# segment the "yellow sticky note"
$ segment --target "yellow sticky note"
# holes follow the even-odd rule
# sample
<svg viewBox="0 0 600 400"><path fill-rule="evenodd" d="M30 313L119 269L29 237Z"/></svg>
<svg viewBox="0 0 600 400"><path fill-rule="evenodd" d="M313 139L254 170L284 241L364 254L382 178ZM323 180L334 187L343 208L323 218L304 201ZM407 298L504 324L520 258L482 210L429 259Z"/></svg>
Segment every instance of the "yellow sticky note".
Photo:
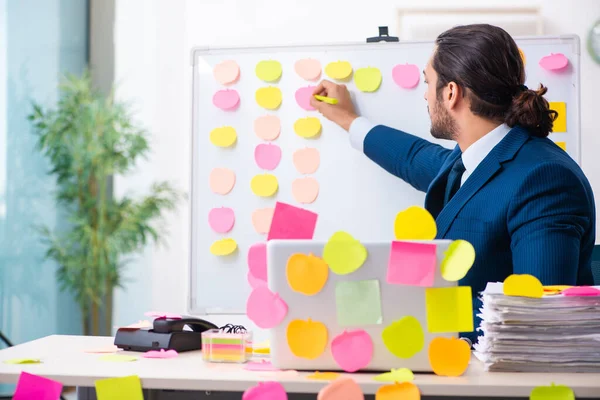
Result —
<svg viewBox="0 0 600 400"><path fill-rule="evenodd" d="M555 120L553 124L553 128L552 132L567 132L567 125L566 102L549 102L550 109L558 112L558 116L556 120Z"/></svg>
<svg viewBox="0 0 600 400"><path fill-rule="evenodd" d="M424 343L424 333L420 323L414 316L406 316L393 322L382 331L382 337L384 344L388 350L397 357L406 359L412 357L423 349Z"/></svg>
<svg viewBox="0 0 600 400"><path fill-rule="evenodd" d="M9 364L35 364L40 363L42 362L38 359L26 358L12 358L14 359L5 360L4 363Z"/></svg>
<svg viewBox="0 0 600 400"><path fill-rule="evenodd" d="M96 380L95 382L96 394L97 400L144 400L141 382L138 376L125 376L127 377L112 378Z"/></svg>
<svg viewBox="0 0 600 400"><path fill-rule="evenodd" d="M468 241L462 240L454 240L446 250L444 258L441 263L441 274L444 279L448 281L457 281L463 278L467 273L473 264L475 259L475 251L473 246Z"/></svg>
<svg viewBox="0 0 600 400"><path fill-rule="evenodd" d="M312 254L307 254L296 253L289 257L286 266L286 275L290 288L296 292L309 296L315 295L321 291L328 279L329 268L323 259Z"/></svg>
<svg viewBox="0 0 600 400"><path fill-rule="evenodd" d="M230 127L220 127L212 130L209 135L211 143L216 146L221 147L230 147L236 142L237 138L237 134L234 128Z"/></svg>
<svg viewBox="0 0 600 400"><path fill-rule="evenodd" d="M253 348L253 352L256 354L270 354L270 343L269 339L259 343L254 344Z"/></svg>
<svg viewBox="0 0 600 400"><path fill-rule="evenodd" d="M432 333L463 332L473 332L473 313L472 294L471 287L463 287L433 288L426 288L426 306L428 331Z"/></svg>
<svg viewBox="0 0 600 400"><path fill-rule="evenodd" d="M383 373L378 375L373 378L375 381L384 382L399 382L397 383L405 382L409 382L414 380L414 374L410 369L406 368L401 368L397 369L393 369L389 372Z"/></svg>
<svg viewBox="0 0 600 400"><path fill-rule="evenodd" d="M258 89L255 94L255 99L258 105L264 108L269 110L273 110L278 109L282 102L282 94L280 89L276 87L269 86Z"/></svg>
<svg viewBox="0 0 600 400"><path fill-rule="evenodd" d="M469 344L465 341L454 337L450 338L438 337L432 340L429 345L428 354L430 365L435 374L441 376L460 376L465 372L469 364L471 356L471 350Z"/></svg>
<svg viewBox="0 0 600 400"><path fill-rule="evenodd" d="M358 240L348 233L342 231L338 231L331 236L325 245L323 251L323 258L328 265L331 271L339 275L344 275L352 273L362 266L366 260L367 256L367 250Z"/></svg>
<svg viewBox="0 0 600 400"><path fill-rule="evenodd" d="M503 284L503 294L509 296L516 296L536 298L542 298L544 291L541 282L534 276L527 274L513 274L506 278Z"/></svg>
<svg viewBox="0 0 600 400"><path fill-rule="evenodd" d="M111 354L103 356L98 359L102 361L119 362L130 362L138 360L138 357L134 356L122 355L116 355Z"/></svg>
<svg viewBox="0 0 600 400"><path fill-rule="evenodd" d="M252 178L250 183L252 192L256 195L260 197L270 197L274 195L278 190L278 182L277 177L271 174L266 173L256 175Z"/></svg>
<svg viewBox="0 0 600 400"><path fill-rule="evenodd" d="M321 124L318 118L312 117L298 119L294 124L294 130L297 135L304 138L311 138L315 137L319 135L321 131Z"/></svg>
<svg viewBox="0 0 600 400"><path fill-rule="evenodd" d="M565 285L545 285L547 286L543 286L543 291L545 295L550 294L557 294L562 292L562 291L572 287L573 286Z"/></svg>
<svg viewBox="0 0 600 400"><path fill-rule="evenodd" d="M368 67L366 68L361 68L356 71L354 75L354 80L357 88L363 92L374 92L380 87L382 80L382 75L379 69L374 67Z"/></svg>
<svg viewBox="0 0 600 400"><path fill-rule="evenodd" d="M275 82L281 77L282 73L282 68L281 63L275 60L264 60L259 62L256 66L255 71L257 77L262 80L268 82Z"/></svg>
<svg viewBox="0 0 600 400"><path fill-rule="evenodd" d="M399 212L396 217L394 225L394 229L396 240L433 240L437 234L437 228L434 217L424 208L417 206L411 206L403 211Z"/></svg>
<svg viewBox="0 0 600 400"><path fill-rule="evenodd" d="M562 141L558 142L555 142L556 146L557 145L565 151L566 151L566 142Z"/></svg>
<svg viewBox="0 0 600 400"><path fill-rule="evenodd" d="M339 373L335 372L321 372L317 371L312 374L307 376L307 379L319 380L323 380L328 381L337 379L340 375Z"/></svg>
<svg viewBox="0 0 600 400"><path fill-rule="evenodd" d="M524 65L526 64L526 56L522 49L520 47L519 50L518 48L519 52L519 53Z"/></svg>
<svg viewBox="0 0 600 400"><path fill-rule="evenodd" d="M309 319L306 320L294 319L287 325L286 336L288 345L291 352L297 357L309 359L314 359L318 357L324 352L327 345L328 337L326 326L323 323Z"/></svg>
<svg viewBox="0 0 600 400"><path fill-rule="evenodd" d="M563 385L556 385L553 383L549 386L539 386L533 389L530 395L529 400L575 400L575 395L571 388Z"/></svg>
<svg viewBox="0 0 600 400"><path fill-rule="evenodd" d="M328 64L325 68L325 72L330 78L338 80L344 80L349 78L352 73L352 67L350 63L346 61L338 61L336 62L332 62Z"/></svg>
<svg viewBox="0 0 600 400"><path fill-rule="evenodd" d="M237 243L234 239L230 238L224 238L226 239L221 239L214 242L212 244L210 247L211 254L218 256L224 256L232 254L237 248Z"/></svg>

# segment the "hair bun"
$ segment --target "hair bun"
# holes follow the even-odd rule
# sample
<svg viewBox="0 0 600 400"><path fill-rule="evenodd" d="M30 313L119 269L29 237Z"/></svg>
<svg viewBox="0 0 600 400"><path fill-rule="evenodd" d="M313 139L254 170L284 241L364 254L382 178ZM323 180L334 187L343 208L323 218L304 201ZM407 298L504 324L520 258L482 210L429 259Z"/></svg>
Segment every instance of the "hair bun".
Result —
<svg viewBox="0 0 600 400"><path fill-rule="evenodd" d="M554 122L559 114L554 110L550 110L548 101L543 97L548 90L545 86L540 84L539 89L535 90L530 89L523 85L519 85L519 89L514 97L511 105L504 122L511 127L519 125L527 129L533 136L540 137L547 137L552 130Z"/></svg>

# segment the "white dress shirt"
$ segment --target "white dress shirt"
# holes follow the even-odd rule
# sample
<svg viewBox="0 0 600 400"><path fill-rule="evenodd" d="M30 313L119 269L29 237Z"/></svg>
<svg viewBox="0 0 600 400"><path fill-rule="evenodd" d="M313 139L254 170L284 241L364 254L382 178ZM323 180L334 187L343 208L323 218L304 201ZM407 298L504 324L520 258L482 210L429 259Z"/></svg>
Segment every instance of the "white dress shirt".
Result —
<svg viewBox="0 0 600 400"><path fill-rule="evenodd" d="M511 129L505 123L497 127L469 146L462 154L462 160L465 167L465 171L462 176L461 181L461 186L497 144L508 134ZM364 117L358 117L352 123L349 129L349 136L351 144L354 148L362 152L364 151L363 143L367 135L376 125Z"/></svg>

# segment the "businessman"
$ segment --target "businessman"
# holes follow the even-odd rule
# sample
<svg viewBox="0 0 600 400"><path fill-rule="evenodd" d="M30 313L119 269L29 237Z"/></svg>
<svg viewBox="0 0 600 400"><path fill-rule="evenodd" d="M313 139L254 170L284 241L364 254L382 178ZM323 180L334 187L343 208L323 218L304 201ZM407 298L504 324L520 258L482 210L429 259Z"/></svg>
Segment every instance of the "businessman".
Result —
<svg viewBox="0 0 600 400"><path fill-rule="evenodd" d="M348 131L351 144L384 169L426 194L425 207L436 219L439 238L468 240L476 250L476 262L459 284L472 287L475 314L480 306L477 296L489 281L502 281L511 274L532 274L544 284L592 285L591 256L595 240L595 204L591 187L580 167L560 148L547 138L557 114L543 96L547 90L542 84L537 91L524 86L525 77L524 66L517 45L507 32L495 26L479 24L456 27L441 34L436 40L434 51L424 71L426 88L425 97L431 121L431 134L434 138L453 140L458 144L451 150L397 129L381 125L357 115L346 86L323 80L314 93L338 98L338 104L332 105L313 100L312 105L325 117ZM462 334L474 343L478 332Z"/></svg>

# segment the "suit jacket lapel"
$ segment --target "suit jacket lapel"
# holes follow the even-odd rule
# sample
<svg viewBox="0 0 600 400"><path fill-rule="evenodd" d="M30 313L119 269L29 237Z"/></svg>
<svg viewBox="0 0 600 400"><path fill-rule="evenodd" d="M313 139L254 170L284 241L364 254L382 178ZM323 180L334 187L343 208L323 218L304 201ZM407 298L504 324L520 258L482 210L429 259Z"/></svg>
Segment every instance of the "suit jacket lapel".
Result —
<svg viewBox="0 0 600 400"><path fill-rule="evenodd" d="M425 199L425 207L432 215L435 220L443 207L443 202L445 189L448 175L457 158L461 156L462 152L457 145L447 158L445 162L442 166L438 174L431 183L427 191Z"/></svg>
<svg viewBox="0 0 600 400"><path fill-rule="evenodd" d="M438 230L437 238L442 238L446 235L455 217L464 206L501 168L501 163L512 159L530 136L523 128L514 127L507 135L486 157L473 172L448 203L439 213L435 216ZM435 193L438 202L443 202L443 196L446 180L441 178L447 175L453 162L443 168L444 172L437 176L438 185L435 188L432 181L432 197ZM456 161L456 156L452 158Z"/></svg>

